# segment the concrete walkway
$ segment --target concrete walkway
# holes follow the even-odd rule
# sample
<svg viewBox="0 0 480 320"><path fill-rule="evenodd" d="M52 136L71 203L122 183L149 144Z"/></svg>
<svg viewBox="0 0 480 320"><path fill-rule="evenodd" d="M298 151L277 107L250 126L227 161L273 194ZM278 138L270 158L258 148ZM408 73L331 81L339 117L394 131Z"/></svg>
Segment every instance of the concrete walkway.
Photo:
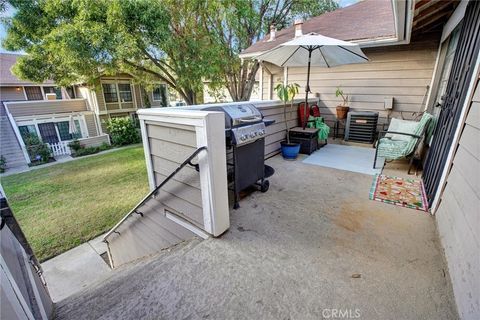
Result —
<svg viewBox="0 0 480 320"><path fill-rule="evenodd" d="M357 319L457 319L448 272L438 238L434 219L427 213L369 200L369 191L373 178L372 176L304 164L299 161L289 163L276 156L267 162L277 170L270 180L270 189L266 194L256 192L240 201L241 209L231 211L231 228L220 237L202 241L194 240L151 258L121 268L110 274L109 278L73 295L57 304L57 319L303 319L334 319L333 314L346 313Z"/></svg>
<svg viewBox="0 0 480 320"><path fill-rule="evenodd" d="M50 294L54 302L62 300L109 276L112 271L102 258L101 255L107 251L107 245L102 241L103 235L96 238L42 263L42 268L44 272L44 276L47 283Z"/></svg>

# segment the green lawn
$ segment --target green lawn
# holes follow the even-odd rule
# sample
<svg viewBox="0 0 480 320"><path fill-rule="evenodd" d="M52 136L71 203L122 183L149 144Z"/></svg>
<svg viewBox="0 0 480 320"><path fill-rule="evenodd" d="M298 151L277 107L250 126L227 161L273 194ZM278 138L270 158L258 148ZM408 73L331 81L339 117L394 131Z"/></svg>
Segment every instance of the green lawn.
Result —
<svg viewBox="0 0 480 320"><path fill-rule="evenodd" d="M148 191L148 186L143 149L140 145L90 157L31 171L26 173L12 175L2 178L2 183L10 205L16 217L39 260L43 261L89 240L107 231L119 221Z"/></svg>

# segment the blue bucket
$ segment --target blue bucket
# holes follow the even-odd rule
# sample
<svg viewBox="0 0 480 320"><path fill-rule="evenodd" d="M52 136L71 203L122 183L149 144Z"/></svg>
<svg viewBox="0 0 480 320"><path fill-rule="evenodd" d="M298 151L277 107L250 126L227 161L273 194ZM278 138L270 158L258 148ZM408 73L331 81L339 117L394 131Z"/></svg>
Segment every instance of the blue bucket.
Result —
<svg viewBox="0 0 480 320"><path fill-rule="evenodd" d="M297 157L299 153L300 149L300 144L296 143L292 143L288 144L287 142L282 142L281 145L281 150L283 158L287 160L295 160Z"/></svg>

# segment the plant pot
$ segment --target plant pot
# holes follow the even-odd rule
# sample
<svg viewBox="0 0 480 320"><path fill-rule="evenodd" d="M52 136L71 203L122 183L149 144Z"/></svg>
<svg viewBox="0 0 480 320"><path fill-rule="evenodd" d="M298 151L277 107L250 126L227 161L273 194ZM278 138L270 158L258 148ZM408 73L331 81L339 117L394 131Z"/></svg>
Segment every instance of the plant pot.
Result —
<svg viewBox="0 0 480 320"><path fill-rule="evenodd" d="M339 119L343 119L347 118L348 110L349 112L349 107L347 106L337 106L336 108L337 118Z"/></svg>
<svg viewBox="0 0 480 320"><path fill-rule="evenodd" d="M300 144L298 143L293 143L281 142L281 149L282 155L285 160L295 160L297 157L299 153L300 149Z"/></svg>

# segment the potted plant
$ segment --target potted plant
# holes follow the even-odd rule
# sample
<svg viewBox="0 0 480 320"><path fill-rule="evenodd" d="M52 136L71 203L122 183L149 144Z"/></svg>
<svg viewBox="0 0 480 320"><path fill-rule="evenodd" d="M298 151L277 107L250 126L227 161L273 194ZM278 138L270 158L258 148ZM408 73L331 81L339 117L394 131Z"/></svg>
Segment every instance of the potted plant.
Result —
<svg viewBox="0 0 480 320"><path fill-rule="evenodd" d="M347 116L349 109L348 105L347 107L349 96L344 94L343 90L339 87L337 87L336 94L335 92L336 97L341 97L343 101L343 104L336 107L337 118L340 119L345 119Z"/></svg>
<svg viewBox="0 0 480 320"><path fill-rule="evenodd" d="M285 126L286 134L286 141L281 142L281 149L283 158L287 160L295 160L297 157L300 150L300 143L292 143L290 142L288 121L291 117L291 112L293 108L293 102L294 98L299 91L299 86L296 82L288 85L278 84L275 88L278 97L284 104L284 108L283 110ZM290 100L290 108L289 115L287 118L287 104Z"/></svg>

